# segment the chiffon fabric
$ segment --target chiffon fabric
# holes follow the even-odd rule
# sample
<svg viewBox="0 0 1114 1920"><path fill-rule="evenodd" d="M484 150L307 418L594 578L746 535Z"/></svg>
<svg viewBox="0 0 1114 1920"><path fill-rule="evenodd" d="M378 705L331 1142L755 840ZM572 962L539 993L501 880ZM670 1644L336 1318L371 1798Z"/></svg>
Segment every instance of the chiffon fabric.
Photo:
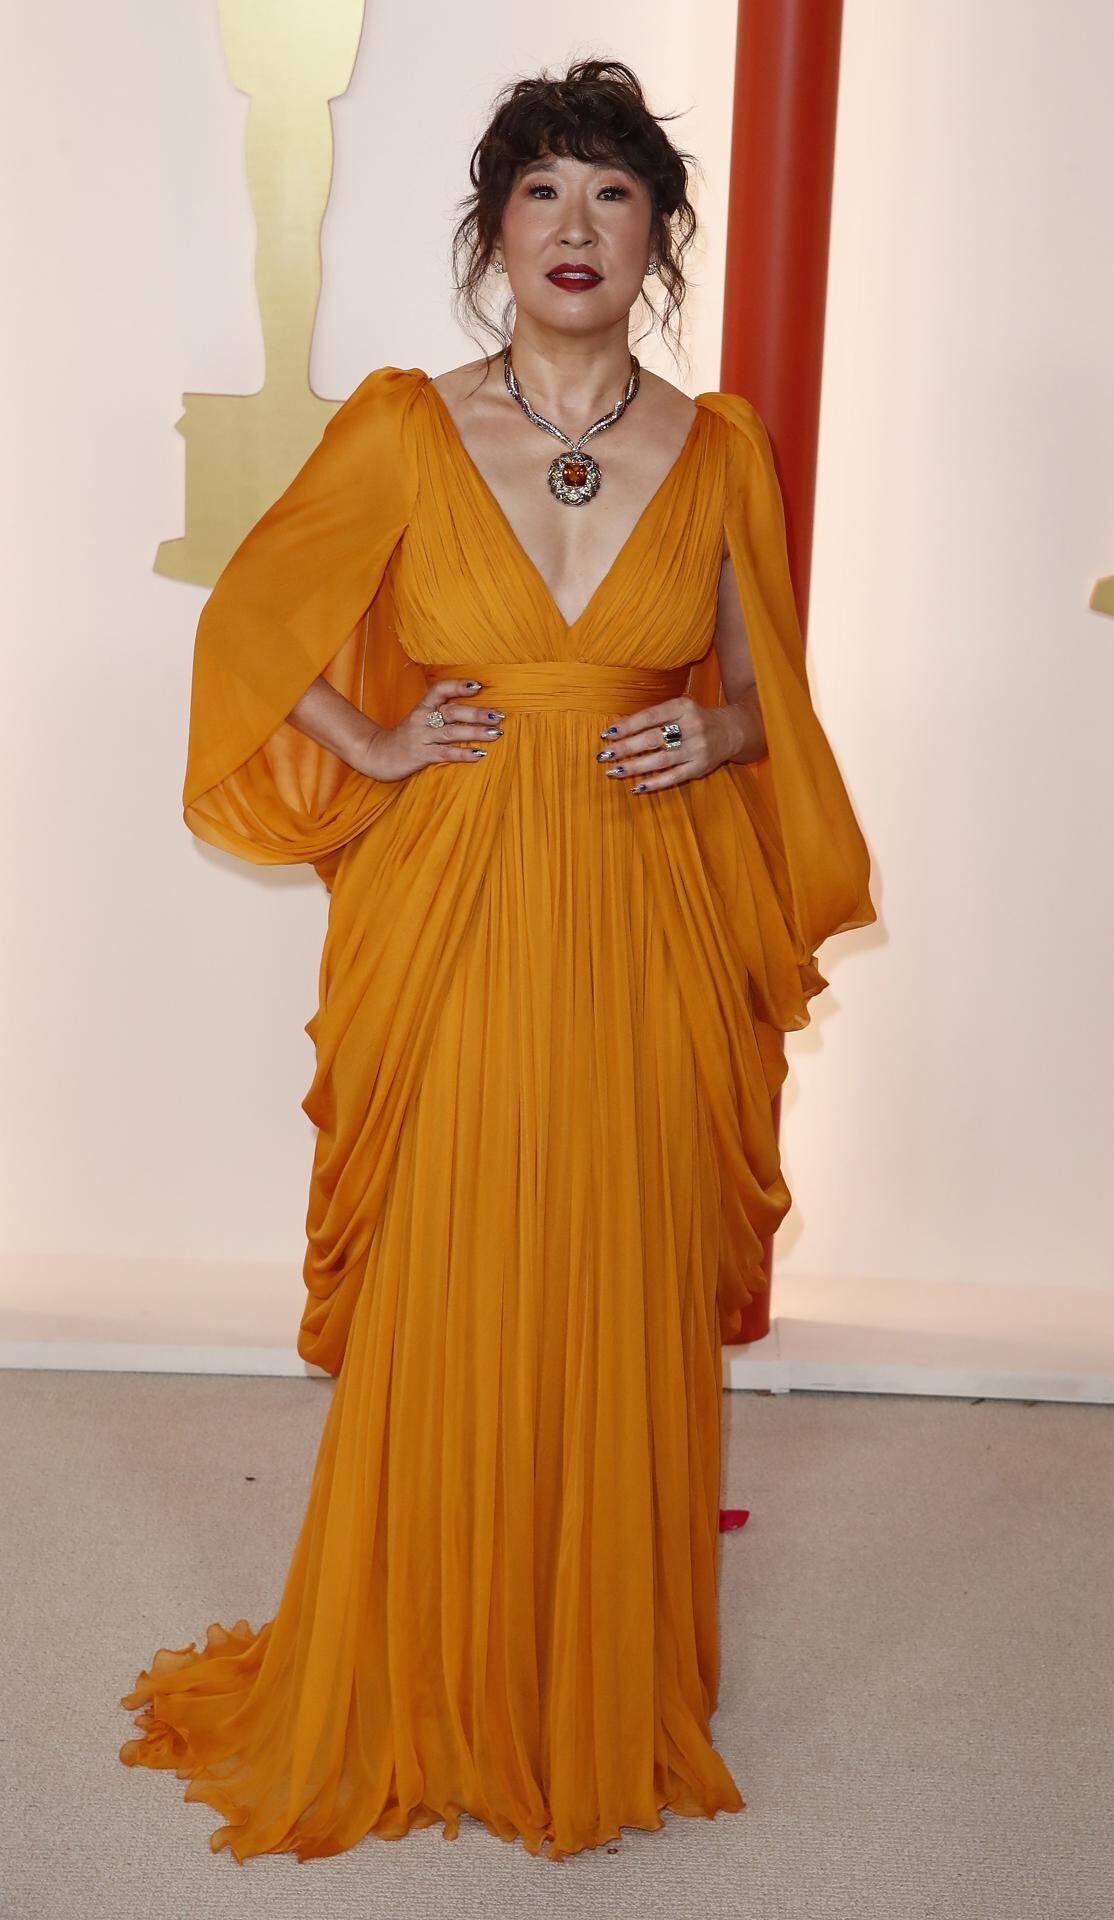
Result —
<svg viewBox="0 0 1114 1920"><path fill-rule="evenodd" d="M710 1817L746 1804L710 1733L719 1687L717 1581L722 1355L763 1277L762 1244L790 1208L770 1107L786 1068L778 1034L807 1025L824 938L873 921L867 850L809 692L770 441L755 408L738 394L702 393L683 448L577 619L567 622L475 464L427 373L389 366L372 371L330 421L320 445L224 568L200 617L194 660L184 818L197 837L254 863L311 862L330 892L305 1110L315 1128L298 1352L335 1377L305 1514L273 1619L209 1624L204 1645L159 1649L121 1704L139 1712L122 1761L170 1769L223 1817L210 1846L317 1857L435 1823L454 1838L463 1813L555 1860L675 1813ZM763 759L639 796L595 760L608 721L685 692L707 705L724 699L712 637L725 534L743 606L768 745ZM287 713L320 673L381 724L394 725L440 676L480 679L475 701L507 713L483 760L431 765L397 783L362 776L289 724Z"/></svg>

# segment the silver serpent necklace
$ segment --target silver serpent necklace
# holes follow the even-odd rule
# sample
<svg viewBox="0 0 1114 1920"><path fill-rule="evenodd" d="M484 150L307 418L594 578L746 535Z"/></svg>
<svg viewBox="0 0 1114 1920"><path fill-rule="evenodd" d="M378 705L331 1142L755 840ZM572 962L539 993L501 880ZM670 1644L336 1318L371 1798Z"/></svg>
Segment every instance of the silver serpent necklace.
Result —
<svg viewBox="0 0 1114 1920"><path fill-rule="evenodd" d="M566 443L567 451L555 456L548 469L548 484L556 499L565 504L580 504L591 500L599 490L603 474L596 461L582 450L587 440L615 422L622 414L639 389L639 361L631 353L631 373L623 396L612 410L589 427L575 442L559 427L536 412L522 393L510 362L510 344L503 351L504 376L508 390L534 424L545 429Z"/></svg>

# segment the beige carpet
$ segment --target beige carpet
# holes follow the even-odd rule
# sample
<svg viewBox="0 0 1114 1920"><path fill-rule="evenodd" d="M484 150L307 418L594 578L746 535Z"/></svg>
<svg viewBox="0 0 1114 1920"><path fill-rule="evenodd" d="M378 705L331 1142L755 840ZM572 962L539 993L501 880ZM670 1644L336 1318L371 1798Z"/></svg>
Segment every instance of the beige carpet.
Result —
<svg viewBox="0 0 1114 1920"><path fill-rule="evenodd" d="M748 1807L706 1822L667 1814L659 1832L625 1831L619 1852L588 1852L562 1863L533 1858L466 1818L454 1843L435 1827L318 1862L270 1855L242 1864L207 1847L217 1814L183 1799L174 1774L124 1769L115 1756L132 1723L117 1701L157 1646L199 1641L209 1620L270 1617L301 1515L331 1382L130 1374L0 1373L0 1431L4 1468L0 1908L14 1920L182 1920L509 1915L844 1920L1112 1920L1114 1876L1110 1821L1114 1780L1114 1430L1110 1408L832 1395L725 1394L725 1505L750 1507L748 1526L722 1539L723 1694L713 1729Z"/></svg>

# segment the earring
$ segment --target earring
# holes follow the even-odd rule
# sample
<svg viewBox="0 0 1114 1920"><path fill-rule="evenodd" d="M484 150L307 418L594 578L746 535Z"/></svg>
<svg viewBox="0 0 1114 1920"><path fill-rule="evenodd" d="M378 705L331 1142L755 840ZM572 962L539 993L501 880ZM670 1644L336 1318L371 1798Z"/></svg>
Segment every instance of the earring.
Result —
<svg viewBox="0 0 1114 1920"><path fill-rule="evenodd" d="M505 265L499 260L493 258L492 263L495 270L500 273L506 273Z"/></svg>
<svg viewBox="0 0 1114 1920"><path fill-rule="evenodd" d="M658 265L656 260L651 259L649 263L646 271L648 275L658 274Z"/></svg>

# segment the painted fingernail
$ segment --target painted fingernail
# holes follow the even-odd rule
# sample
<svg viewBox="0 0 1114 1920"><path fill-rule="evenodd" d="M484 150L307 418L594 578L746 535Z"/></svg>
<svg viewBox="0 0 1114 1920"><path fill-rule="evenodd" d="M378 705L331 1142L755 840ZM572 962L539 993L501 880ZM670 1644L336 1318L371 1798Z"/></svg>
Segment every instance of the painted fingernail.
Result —
<svg viewBox="0 0 1114 1920"><path fill-rule="evenodd" d="M467 680L465 683L466 687L471 688L478 688L481 683L477 680Z"/></svg>
<svg viewBox="0 0 1114 1920"><path fill-rule="evenodd" d="M645 791L645 783L640 783L632 789L633 792L638 793Z"/></svg>
<svg viewBox="0 0 1114 1920"><path fill-rule="evenodd" d="M486 737L502 737L502 729L493 727L485 730Z"/></svg>
<svg viewBox="0 0 1114 1920"><path fill-rule="evenodd" d="M474 747L472 751L474 755L481 756L485 755L487 750L481 747Z"/></svg>
<svg viewBox="0 0 1114 1920"><path fill-rule="evenodd" d="M605 761L613 759L614 749L610 748L599 751L597 755L597 761Z"/></svg>
<svg viewBox="0 0 1114 1920"><path fill-rule="evenodd" d="M505 712L496 710L489 710L487 716L490 720L500 720L505 717Z"/></svg>
<svg viewBox="0 0 1114 1920"><path fill-rule="evenodd" d="M617 733L617 727L615 724L601 730L601 737L606 738Z"/></svg>
<svg viewBox="0 0 1114 1920"><path fill-rule="evenodd" d="M617 765L606 770L609 777L622 774L624 770L621 765Z"/></svg>

